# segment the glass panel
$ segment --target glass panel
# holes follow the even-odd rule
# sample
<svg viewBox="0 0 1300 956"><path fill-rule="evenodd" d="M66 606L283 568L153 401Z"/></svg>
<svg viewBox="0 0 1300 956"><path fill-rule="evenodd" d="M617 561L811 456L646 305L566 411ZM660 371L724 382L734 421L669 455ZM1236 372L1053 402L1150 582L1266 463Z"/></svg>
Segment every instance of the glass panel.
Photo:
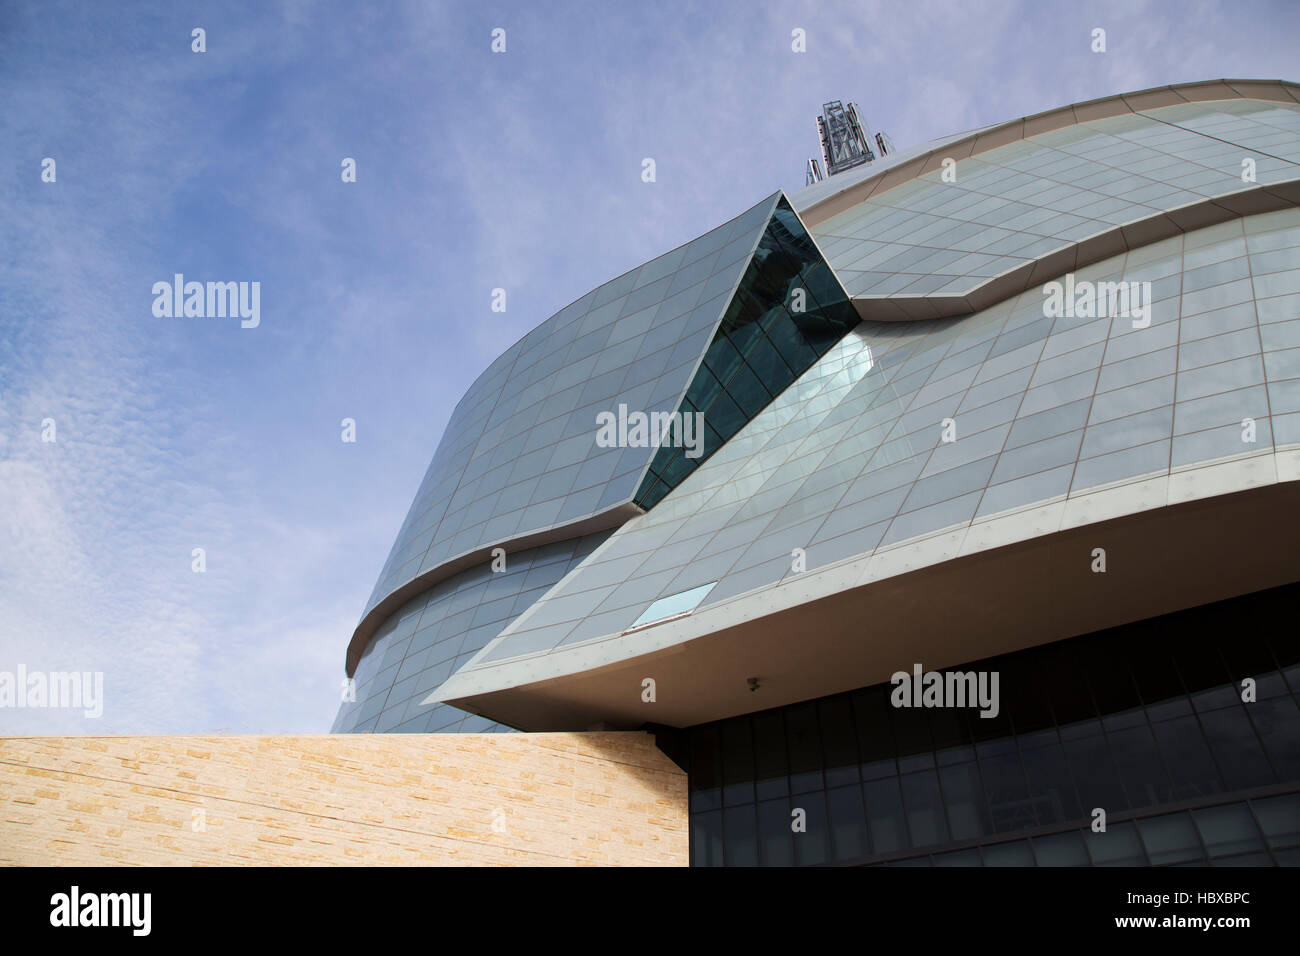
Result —
<svg viewBox="0 0 1300 956"><path fill-rule="evenodd" d="M724 777L723 799L726 806L732 806L739 803L751 803L755 800L753 742L748 718L743 717L728 721L722 726L723 749L722 761Z"/></svg>
<svg viewBox="0 0 1300 956"><path fill-rule="evenodd" d="M892 778L868 782L863 785L869 819L872 845L874 854L887 853L908 847L909 843L898 779Z"/></svg>
<svg viewBox="0 0 1300 956"><path fill-rule="evenodd" d="M791 807L787 799L762 801L757 805L758 824L759 864L766 866L791 866L794 860Z"/></svg>
<svg viewBox="0 0 1300 956"><path fill-rule="evenodd" d="M758 862L757 837L755 810L752 804L742 805L724 810L725 857L728 866L756 866Z"/></svg>
<svg viewBox="0 0 1300 956"><path fill-rule="evenodd" d="M913 846L923 846L946 842L949 837L937 775L934 771L923 771L903 775L900 779Z"/></svg>
<svg viewBox="0 0 1300 956"><path fill-rule="evenodd" d="M1043 746L1029 747L1022 746L1021 755L1029 786L1029 798L1040 825L1063 822L1080 818L1081 812L1063 750L1057 740L1053 739Z"/></svg>
<svg viewBox="0 0 1300 956"><path fill-rule="evenodd" d="M707 349L703 366L686 391L687 400L702 411L716 441L707 442L700 457L687 457L685 447L659 447L651 465L654 477L647 475L634 500L648 510L753 418L859 323L858 315L785 199L780 199L714 339Z"/></svg>
<svg viewBox="0 0 1300 956"><path fill-rule="evenodd" d="M1109 825L1105 832L1088 831L1084 834L1085 844L1096 866L1145 866L1148 862L1142 848L1136 828L1132 822Z"/></svg>
<svg viewBox="0 0 1300 956"><path fill-rule="evenodd" d="M827 802L829 811L833 854L835 860L852 860L869 855L869 842L867 832L867 824L861 788L855 785L830 789L827 793Z"/></svg>
<svg viewBox="0 0 1300 956"><path fill-rule="evenodd" d="M1033 853L1028 842L1023 840L987 846L982 848L985 866L994 867L1022 867L1035 865Z"/></svg>
<svg viewBox="0 0 1300 956"><path fill-rule="evenodd" d="M1160 816L1136 821L1153 866L1158 866L1204 860L1205 855L1189 815L1185 813Z"/></svg>
<svg viewBox="0 0 1300 956"><path fill-rule="evenodd" d="M691 860L693 866L724 866L722 831L722 813L718 809L703 813L691 813Z"/></svg>
<svg viewBox="0 0 1300 956"><path fill-rule="evenodd" d="M973 848L966 850L952 851L940 854L936 854L933 858L933 865L938 866L978 867L983 865L978 848Z"/></svg>
<svg viewBox="0 0 1300 956"><path fill-rule="evenodd" d="M1153 723L1152 727L1165 763L1173 780L1175 796L1179 799L1188 799L1220 792L1223 788L1198 723L1192 716Z"/></svg>
<svg viewBox="0 0 1300 956"><path fill-rule="evenodd" d="M661 598L651 603L633 623L630 627L635 628L653 623L694 610L704 599L718 582L714 581L679 593Z"/></svg>
<svg viewBox="0 0 1300 956"><path fill-rule="evenodd" d="M1263 850L1262 840L1249 809L1245 804L1235 804L1193 811L1192 815L1203 842L1211 857Z"/></svg>
<svg viewBox="0 0 1300 956"><path fill-rule="evenodd" d="M1034 838L1032 844L1039 866L1088 866L1090 861L1085 848L1082 834L1076 831Z"/></svg>
<svg viewBox="0 0 1300 956"><path fill-rule="evenodd" d="M939 771L953 840L968 839L993 833L993 829L977 767L973 762L943 768Z"/></svg>
<svg viewBox="0 0 1300 956"><path fill-rule="evenodd" d="M827 848L828 826L825 796L823 792L818 791L801 795L791 799L796 808L804 810L806 814L806 831L793 833L796 865L814 865L826 862L828 858Z"/></svg>
<svg viewBox="0 0 1300 956"><path fill-rule="evenodd" d="M1270 846L1274 849L1300 845L1300 794L1290 794L1282 796L1253 801L1253 808L1262 830Z"/></svg>

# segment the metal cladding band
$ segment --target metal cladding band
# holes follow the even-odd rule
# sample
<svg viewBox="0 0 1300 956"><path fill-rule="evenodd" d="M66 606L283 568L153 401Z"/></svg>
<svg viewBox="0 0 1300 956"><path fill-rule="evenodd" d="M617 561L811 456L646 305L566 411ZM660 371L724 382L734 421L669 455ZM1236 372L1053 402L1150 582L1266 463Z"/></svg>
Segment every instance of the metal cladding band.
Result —
<svg viewBox="0 0 1300 956"><path fill-rule="evenodd" d="M620 526L630 518L643 512L633 504L624 504L596 516L567 525L546 529L503 542L493 542L444 563L394 589L368 611L356 628L347 648L346 659L346 675L352 678L371 639L387 618L413 597L441 582L489 559L494 549L501 547L513 552L571 539Z"/></svg>
<svg viewBox="0 0 1300 956"><path fill-rule="evenodd" d="M857 295L851 299L861 319L875 321L910 321L966 315L979 311L1065 273L1097 263L1112 256L1183 233L1248 215L1300 206L1300 178L1280 183L1261 185L1165 211L1096 234L985 281L967 294Z"/></svg>

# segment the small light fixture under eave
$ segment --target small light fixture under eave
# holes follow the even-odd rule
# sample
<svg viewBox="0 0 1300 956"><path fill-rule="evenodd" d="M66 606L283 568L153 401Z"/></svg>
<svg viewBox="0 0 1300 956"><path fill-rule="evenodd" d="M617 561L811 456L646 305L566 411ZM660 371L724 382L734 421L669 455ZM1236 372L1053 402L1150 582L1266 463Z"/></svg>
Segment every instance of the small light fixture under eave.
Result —
<svg viewBox="0 0 1300 956"><path fill-rule="evenodd" d="M660 598L651 603L633 623L621 633L626 634L690 615L699 606L718 582L714 581L682 592Z"/></svg>

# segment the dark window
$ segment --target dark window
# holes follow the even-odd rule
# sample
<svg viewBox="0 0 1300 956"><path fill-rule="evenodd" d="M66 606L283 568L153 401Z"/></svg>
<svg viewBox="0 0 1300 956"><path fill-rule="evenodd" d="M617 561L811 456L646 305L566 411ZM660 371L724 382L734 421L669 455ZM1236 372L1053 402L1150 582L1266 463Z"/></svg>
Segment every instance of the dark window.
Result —
<svg viewBox="0 0 1300 956"><path fill-rule="evenodd" d="M1186 800L1221 792L1223 788L1198 722L1191 716L1153 723L1152 728L1173 780L1175 799Z"/></svg>
<svg viewBox="0 0 1300 956"><path fill-rule="evenodd" d="M758 805L759 861L761 865L788 866L793 863L792 823L791 806L787 799L761 801Z"/></svg>
<svg viewBox="0 0 1300 956"><path fill-rule="evenodd" d="M826 791L834 858L841 861L859 859L869 855L870 850L862 791L857 784L849 786L836 787Z"/></svg>
<svg viewBox="0 0 1300 956"><path fill-rule="evenodd" d="M1300 862L1300 793L1276 793L1279 783L1300 789L1300 708L1278 669L1297 666L1299 637L1290 620L1300 585L1290 586L961 666L960 670L999 671L1002 708L998 720L982 719L975 710L892 707L888 683L689 729L692 859L699 864L777 865L855 862L895 865L1251 865ZM1242 702L1240 679L1274 674L1269 695ZM1106 832L1091 830L1096 808L1107 813ZM1226 629L1231 621L1251 621L1250 629ZM957 841L975 841L979 847L950 848Z"/></svg>
<svg viewBox="0 0 1300 956"><path fill-rule="evenodd" d="M1109 748L1114 756L1118 771L1126 792L1129 806L1134 809L1171 801L1172 789L1166 776L1151 732L1144 719L1141 725L1110 731L1108 735Z"/></svg>
<svg viewBox="0 0 1300 956"><path fill-rule="evenodd" d="M723 756L722 761L724 778L723 797L724 805L731 806L741 803L752 805L755 799L754 780L754 753L749 718L743 717L728 721L722 727Z"/></svg>
<svg viewBox="0 0 1300 956"><path fill-rule="evenodd" d="M1229 790L1243 789L1274 783L1275 779L1262 747L1246 714L1240 705L1235 703L1230 707L1201 714L1200 719L1213 754Z"/></svg>
<svg viewBox="0 0 1300 956"><path fill-rule="evenodd" d="M757 833L754 804L749 804L727 808L724 812L725 844L726 861L730 865L755 866L758 862Z"/></svg>
<svg viewBox="0 0 1300 956"><path fill-rule="evenodd" d="M828 818L824 791L818 791L798 795L791 800L795 807L805 812L806 831L793 833L796 865L820 864L828 860L827 844L828 830Z"/></svg>
<svg viewBox="0 0 1300 956"><path fill-rule="evenodd" d="M1138 827L1152 864L1158 866L1204 861L1205 855L1189 813L1177 813L1158 816L1137 821Z"/></svg>
<svg viewBox="0 0 1300 956"><path fill-rule="evenodd" d="M911 839L914 846L925 846L948 842L949 838L943 803L941 798L937 773L933 770L904 774L900 779Z"/></svg>
<svg viewBox="0 0 1300 956"><path fill-rule="evenodd" d="M866 800L872 842L875 853L885 853L902 849L909 846L909 841L898 779L893 777L865 783L863 787Z"/></svg>
<svg viewBox="0 0 1300 956"><path fill-rule="evenodd" d="M1148 861L1144 852L1134 822L1110 824L1104 832L1089 830L1085 832L1085 845L1096 866L1140 866L1147 865Z"/></svg>
<svg viewBox="0 0 1300 956"><path fill-rule="evenodd" d="M1053 728L1021 743L1021 756L1027 778L1029 799L1040 825L1062 823L1079 819L1081 813L1064 752Z"/></svg>
<svg viewBox="0 0 1300 956"><path fill-rule="evenodd" d="M945 767L940 770L940 778L954 841L970 839L991 834L993 829L977 765L971 762L954 766Z"/></svg>

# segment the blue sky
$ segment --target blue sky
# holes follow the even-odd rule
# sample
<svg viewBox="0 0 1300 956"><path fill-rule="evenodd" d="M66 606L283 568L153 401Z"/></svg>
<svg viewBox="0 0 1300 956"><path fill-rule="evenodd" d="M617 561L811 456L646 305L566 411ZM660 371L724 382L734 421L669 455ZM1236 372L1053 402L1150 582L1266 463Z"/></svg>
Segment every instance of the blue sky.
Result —
<svg viewBox="0 0 1300 956"><path fill-rule="evenodd" d="M0 2L0 609L0 670L103 671L104 716L92 721L73 710L0 708L0 733L326 732L337 708L345 646L454 404L480 371L520 335L587 290L735 216L777 188L797 189L817 144L813 119L825 99L851 99L900 146L1110 93L1221 76L1299 79L1300 7L1286 2L771 3L64 3ZM190 279L261 282L261 326L242 330L237 319L155 318L151 286L180 272ZM1107 53L1090 52L1092 28L1107 29ZM492 288L507 288L507 313L490 311ZM342 158L357 159L357 183L340 181ZM342 418L357 420L356 444L340 441ZM56 159L57 182L41 182L42 158ZM641 182L642 158L656 159L657 182ZM807 31L807 53L791 52L792 29ZM206 29L206 53L191 52L192 28ZM506 53L489 50L494 27L506 29ZM206 573L190 570L194 547L206 549ZM57 442L40 440L45 418L55 419Z"/></svg>

